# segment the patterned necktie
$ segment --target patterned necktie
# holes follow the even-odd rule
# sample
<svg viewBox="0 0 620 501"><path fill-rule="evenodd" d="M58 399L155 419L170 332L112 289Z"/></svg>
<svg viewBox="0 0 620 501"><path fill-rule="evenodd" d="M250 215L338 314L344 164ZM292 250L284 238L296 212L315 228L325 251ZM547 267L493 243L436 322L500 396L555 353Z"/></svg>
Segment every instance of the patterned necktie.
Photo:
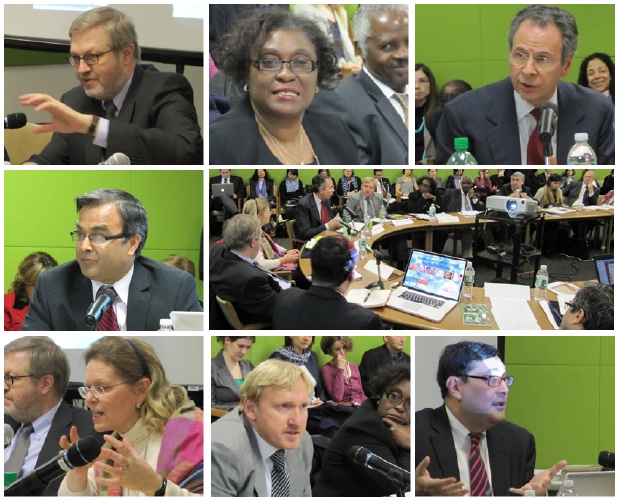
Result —
<svg viewBox="0 0 620 501"><path fill-rule="evenodd" d="M480 453L480 441L482 434L480 433L470 433L469 435L471 439L471 447L469 459L470 475L470 488L471 496L485 496L490 489L490 485L488 479L484 462Z"/></svg>
<svg viewBox="0 0 620 501"><path fill-rule="evenodd" d="M404 121L406 126L408 127L408 96L407 94L403 94L395 93L394 95L401 105L403 109L404 113Z"/></svg>
<svg viewBox="0 0 620 501"><path fill-rule="evenodd" d="M539 131L540 109L536 108L529 113L536 119L536 127L532 132L529 139L527 149L527 165L544 165L543 146L539 136Z"/></svg>
<svg viewBox="0 0 620 501"><path fill-rule="evenodd" d="M115 114L116 108L114 103L112 100L108 100L104 102L104 107L106 111L106 115L105 118L109 120L114 120L116 117L116 112Z"/></svg>
<svg viewBox="0 0 620 501"><path fill-rule="evenodd" d="M272 484L271 489L271 497L290 497L290 483L284 458L284 449L279 449L271 457L273 463L273 467L271 475L271 480Z"/></svg>
<svg viewBox="0 0 620 501"><path fill-rule="evenodd" d="M23 426L22 432L18 438L15 448L4 466L4 472L17 472L19 477L29 448L30 442L30 436L33 431L33 426L29 423Z"/></svg>
<svg viewBox="0 0 620 501"><path fill-rule="evenodd" d="M114 310L114 303L108 309L100 321L97 330L102 331L120 331L120 330L116 314ZM117 294L113 287L109 287L114 294L115 299ZM99 290L105 287L107 288L107 286L102 286Z"/></svg>
<svg viewBox="0 0 620 501"><path fill-rule="evenodd" d="M321 202L321 224L325 224L329 223L330 218L329 217L328 211L325 202Z"/></svg>
<svg viewBox="0 0 620 501"><path fill-rule="evenodd" d="M589 205L588 203L589 193L587 185L586 184L582 199L582 204L585 206Z"/></svg>

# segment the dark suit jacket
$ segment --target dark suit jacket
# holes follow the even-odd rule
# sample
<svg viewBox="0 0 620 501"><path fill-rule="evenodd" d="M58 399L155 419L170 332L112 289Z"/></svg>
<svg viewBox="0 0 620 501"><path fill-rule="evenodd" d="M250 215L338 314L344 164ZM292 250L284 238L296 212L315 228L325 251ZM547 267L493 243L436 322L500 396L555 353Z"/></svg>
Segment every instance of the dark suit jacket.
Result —
<svg viewBox="0 0 620 501"><path fill-rule="evenodd" d="M519 488L529 482L534 475L535 458L536 454L534 437L527 430L505 421L486 431L493 490L493 496L506 496L511 495L508 489L512 487ZM430 457L429 471L431 478L446 478L453 477L460 480L456 451L445 405L435 409L426 408L415 413L415 465L419 464L426 455Z"/></svg>
<svg viewBox="0 0 620 501"><path fill-rule="evenodd" d="M213 166L218 165L281 165L280 161L273 155L261 135L248 96L244 101L233 107L230 112L213 121L209 127L209 164ZM358 161L355 143L340 116L326 111L319 111L308 108L304 114L302 123L321 165L356 165Z"/></svg>
<svg viewBox="0 0 620 501"><path fill-rule="evenodd" d="M510 181L501 187L499 192L498 195L507 197L511 195L513 191ZM522 184L521 190L528 195L528 197L532 198L532 193L530 189L526 186Z"/></svg>
<svg viewBox="0 0 620 501"><path fill-rule="evenodd" d="M273 315L274 329L297 330L334 330L355 329L364 330L381 329L381 322L380 317L370 310L348 302L340 293L328 288L313 285L307 290L292 288L284 291L279 295Z"/></svg>
<svg viewBox="0 0 620 501"><path fill-rule="evenodd" d="M375 179L377 183L377 187L381 182L382 184L384 189L386 193L386 194L391 195L392 193L391 184L389 179L384 177L383 177L381 181L377 179ZM379 190L375 192L379 193Z"/></svg>
<svg viewBox="0 0 620 501"><path fill-rule="evenodd" d="M565 197L565 204L570 207L574 203L576 202L581 192L583 185L583 181L575 181L570 184L568 188L567 194ZM593 195L588 197L586 205L590 206L594 206L598 204L598 198L600 191L599 187L595 187Z"/></svg>
<svg viewBox="0 0 620 501"><path fill-rule="evenodd" d="M314 200L314 193L310 193L301 198L295 209L297 233L299 239L308 240L312 238L316 235L325 230L324 225L321 224L321 216ZM326 203L330 221L334 216L329 199Z"/></svg>
<svg viewBox="0 0 620 501"><path fill-rule="evenodd" d="M410 472L410 450L399 447L395 444L387 427L379 415L371 400L366 400L359 409L352 416L348 418L330 442L323 459L320 477L313 490L313 497L382 497L399 492L399 485L392 482L380 473L353 463L348 456L349 449L354 446L361 446L368 449L381 458Z"/></svg>
<svg viewBox="0 0 620 501"><path fill-rule="evenodd" d="M364 353L359 367L362 381L362 385L365 395L370 398L372 397L369 383L370 379L377 369L383 366L392 364L392 355L387 346L385 344L376 348L369 350ZM403 364L410 364L410 356L403 351Z"/></svg>
<svg viewBox="0 0 620 501"><path fill-rule="evenodd" d="M37 468L58 455L61 449L59 444L60 438L64 435L68 437L72 426L76 426L80 438L91 436L95 437L100 444L104 444L103 434L95 431L91 412L85 409L69 405L63 399L53 418L52 423L36 462L35 468ZM33 493L34 496L56 496L60 485L64 477L64 475L50 483L44 491ZM4 419L5 423L10 425L16 430L22 425L5 414Z"/></svg>
<svg viewBox="0 0 620 501"><path fill-rule="evenodd" d="M145 66L137 65L126 97L118 116L110 122L106 151L93 143L93 137L86 134L68 134L54 133L50 142L39 155L34 155L29 161L47 165L67 164L76 165L95 165L117 152L122 152L130 158L131 164L140 165L158 164L173 165L184 164L203 165L203 142L193 100L193 91L185 76L175 73L161 72L151 65ZM59 101L80 113L105 117L105 112L100 101L87 96L82 87L78 86L64 94Z"/></svg>
<svg viewBox="0 0 620 501"><path fill-rule="evenodd" d="M271 323L273 312L280 287L273 278L226 249L224 244L214 246L209 256L209 282L210 304L211 313L219 310L217 303L212 301L211 297L216 295L225 300L232 302L241 322L245 324L266 322ZM210 317L210 329L217 327L213 323L217 322L219 317Z"/></svg>
<svg viewBox="0 0 620 501"><path fill-rule="evenodd" d="M168 319L171 311L203 311L197 296L195 280L191 274L143 256L138 256L134 262L134 270L129 289L127 316L127 331L158 331L160 319ZM30 308L21 330L34 331L45 330L64 331L89 330L84 320L88 308L93 301L91 281L82 274L78 262L74 260L56 267L41 275L35 286Z"/></svg>
<svg viewBox="0 0 620 501"><path fill-rule="evenodd" d="M238 198L246 198L247 193L244 182L242 178L238 176L230 175L230 181L233 186L234 192ZM212 194L212 184L221 184L222 180L221 176L210 177L209 186L209 199Z"/></svg>
<svg viewBox="0 0 620 501"><path fill-rule="evenodd" d="M358 146L359 160L359 165L407 165L408 149L408 130L403 120L383 93L363 70L344 79L340 85L333 91L319 92L310 107L315 107L326 110L337 110L344 120L354 137Z"/></svg>
<svg viewBox="0 0 620 501"><path fill-rule="evenodd" d="M453 152L454 137L467 137L469 141L469 150L480 165L521 165L522 163L513 87L510 78L462 94L446 105L437 132L437 153L436 164L445 164ZM613 165L615 161L615 144L612 124L614 113L613 107L609 100L588 88L560 81L558 85L558 98L559 118L557 128L557 151L554 152L560 165L566 164L569 150L574 144L574 133L579 132L588 132L590 146L596 151L598 164L603 165Z"/></svg>
<svg viewBox="0 0 620 501"><path fill-rule="evenodd" d="M445 212L460 212L462 208L462 189L446 189L443 196L444 201L443 202ZM471 210L485 211L484 203L483 203L478 195L478 202L474 204L473 201Z"/></svg>

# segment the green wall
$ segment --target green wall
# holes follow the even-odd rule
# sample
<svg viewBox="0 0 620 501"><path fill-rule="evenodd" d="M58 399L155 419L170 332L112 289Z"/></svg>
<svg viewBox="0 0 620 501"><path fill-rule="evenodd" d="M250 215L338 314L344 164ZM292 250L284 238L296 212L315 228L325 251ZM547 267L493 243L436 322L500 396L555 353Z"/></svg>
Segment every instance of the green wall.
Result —
<svg viewBox="0 0 620 501"><path fill-rule="evenodd" d="M85 171L41 171L29 170L25 171L5 171L4 178L5 207L4 270L4 291L8 289L13 280L19 264L24 257L34 251L45 251L54 257L60 264L75 259L75 246L68 233L74 230L77 217L74 198L97 188L109 188L125 190L138 198L147 211L149 218L149 231L143 255L159 261L174 253L193 260L198 275L200 236L203 226L203 171L176 170L172 171L91 170ZM196 276L198 296L203 299L203 284Z"/></svg>
<svg viewBox="0 0 620 501"><path fill-rule="evenodd" d="M424 63L431 69L437 81L438 89L447 81L454 79L463 79L476 88L505 78L509 75L508 58L509 50L507 36L510 24L516 13L528 5L493 5L489 4L453 5L426 5L415 5L415 48L415 63ZM593 52L607 53L615 62L615 6L595 4L574 5L570 4L556 4L556 6L567 10L575 17L579 33L578 47L570 72L564 80L577 83L580 63ZM442 35L438 37L438 26Z"/></svg>
<svg viewBox="0 0 620 501"><path fill-rule="evenodd" d="M615 417L615 340L613 336L604 337L582 336L571 337L545 336L506 336L505 363L508 373L516 378L510 390L506 415L508 420L529 430L535 436L537 453L536 468L545 469L565 458L569 464L596 464L599 452L605 450L615 451L614 421Z"/></svg>

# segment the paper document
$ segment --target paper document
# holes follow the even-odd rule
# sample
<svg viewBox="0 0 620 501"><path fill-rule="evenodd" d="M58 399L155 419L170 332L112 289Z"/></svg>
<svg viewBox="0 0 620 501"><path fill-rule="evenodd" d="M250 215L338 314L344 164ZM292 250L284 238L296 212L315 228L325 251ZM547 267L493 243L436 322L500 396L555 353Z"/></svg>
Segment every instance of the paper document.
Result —
<svg viewBox="0 0 620 501"><path fill-rule="evenodd" d="M499 298L491 298L492 310L492 314L500 330L542 330L537 322L528 302L524 300ZM537 303L535 307L540 307Z"/></svg>
<svg viewBox="0 0 620 501"><path fill-rule="evenodd" d="M483 211L479 211L472 210L468 211L462 211L458 213L462 215L465 217L471 217L475 218L476 215L482 212Z"/></svg>
<svg viewBox="0 0 620 501"><path fill-rule="evenodd" d="M414 221L408 218L403 218L405 219L393 220L391 221L394 226L397 227L405 226L414 224Z"/></svg>
<svg viewBox="0 0 620 501"><path fill-rule="evenodd" d="M458 217L450 214L444 213L437 213L436 216L439 223L450 223L459 222L460 220Z"/></svg>
<svg viewBox="0 0 620 501"><path fill-rule="evenodd" d="M516 299L528 301L531 298L530 293L530 288L524 285L510 284L502 284L486 282L484 286L485 293L485 297L496 299Z"/></svg>
<svg viewBox="0 0 620 501"><path fill-rule="evenodd" d="M386 281L396 269L382 262L381 267L381 278ZM364 266L365 270L369 271L378 276L377 266L375 259L367 262Z"/></svg>

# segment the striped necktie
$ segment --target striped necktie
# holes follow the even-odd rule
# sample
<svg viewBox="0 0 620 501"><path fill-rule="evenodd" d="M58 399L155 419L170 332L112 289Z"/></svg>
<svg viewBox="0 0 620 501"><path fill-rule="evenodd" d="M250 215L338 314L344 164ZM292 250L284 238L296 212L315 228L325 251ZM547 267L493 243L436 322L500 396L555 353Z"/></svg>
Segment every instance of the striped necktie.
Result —
<svg viewBox="0 0 620 501"><path fill-rule="evenodd" d="M120 330L115 310L114 309L114 303L108 309L100 321L97 330L102 331L120 331ZM106 286L102 286L100 289L105 287L109 288L113 291L115 299L117 297L117 293L113 287Z"/></svg>
<svg viewBox="0 0 620 501"><path fill-rule="evenodd" d="M485 465L480 452L480 442L482 434L480 433L470 433L469 435L471 439L471 447L469 459L470 477L470 488L471 496L484 496L488 493L490 486L487 475Z"/></svg>
<svg viewBox="0 0 620 501"><path fill-rule="evenodd" d="M408 96L407 94L403 94L395 93L394 95L401 105L403 109L404 115L404 121L406 126L408 127Z"/></svg>
<svg viewBox="0 0 620 501"><path fill-rule="evenodd" d="M290 497L290 482L286 467L284 456L285 451L281 449L275 452L271 457L273 463L273 467L271 475L272 486L271 487L271 497Z"/></svg>
<svg viewBox="0 0 620 501"><path fill-rule="evenodd" d="M30 444L30 437L33 430L32 424L28 423L23 425L22 431L17 440L15 448L4 466L4 472L16 472L19 476L24 464L25 460Z"/></svg>

